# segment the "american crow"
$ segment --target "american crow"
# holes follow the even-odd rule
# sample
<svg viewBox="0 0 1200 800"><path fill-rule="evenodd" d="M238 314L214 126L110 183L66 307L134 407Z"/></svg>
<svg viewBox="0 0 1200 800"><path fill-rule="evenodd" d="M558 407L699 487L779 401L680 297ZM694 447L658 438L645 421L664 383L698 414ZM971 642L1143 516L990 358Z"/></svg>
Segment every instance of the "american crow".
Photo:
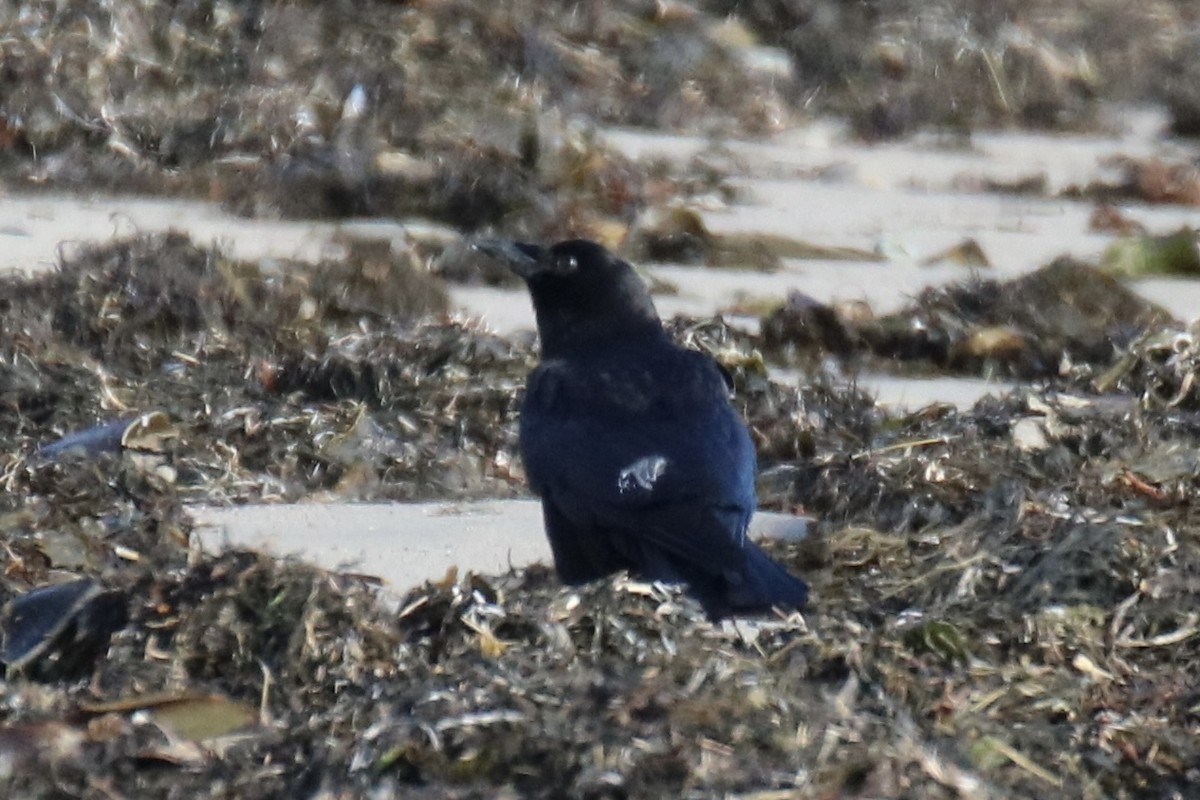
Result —
<svg viewBox="0 0 1200 800"><path fill-rule="evenodd" d="M709 356L676 345L666 334L645 286L628 264L594 242L573 239L549 247L493 240L476 242L476 249L505 262L526 282L531 294L541 341L541 362L529 377L520 419L520 447L532 490L542 499L545 525L560 579L569 584L584 583L623 569L645 579L685 584L712 618L804 605L807 585L770 559L746 534L755 506L755 453L746 427L729 402L727 379Z"/></svg>

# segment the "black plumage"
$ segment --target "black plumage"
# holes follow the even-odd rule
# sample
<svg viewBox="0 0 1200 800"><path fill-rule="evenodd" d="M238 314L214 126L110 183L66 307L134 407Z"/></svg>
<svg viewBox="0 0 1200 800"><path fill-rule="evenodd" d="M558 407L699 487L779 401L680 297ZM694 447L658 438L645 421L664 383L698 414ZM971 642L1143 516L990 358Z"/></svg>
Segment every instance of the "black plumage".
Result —
<svg viewBox="0 0 1200 800"><path fill-rule="evenodd" d="M541 343L541 362L530 375L521 411L520 447L532 490L541 498L546 529L560 578L569 585L587 582L623 569L646 579L684 583L713 618L804 605L807 586L772 560L746 534L755 506L755 453L746 427L731 405L724 375L709 356L676 345L665 332L644 284L628 264L592 241L571 240L548 247L504 241L478 242L476 248L507 263L526 282L532 297Z"/></svg>

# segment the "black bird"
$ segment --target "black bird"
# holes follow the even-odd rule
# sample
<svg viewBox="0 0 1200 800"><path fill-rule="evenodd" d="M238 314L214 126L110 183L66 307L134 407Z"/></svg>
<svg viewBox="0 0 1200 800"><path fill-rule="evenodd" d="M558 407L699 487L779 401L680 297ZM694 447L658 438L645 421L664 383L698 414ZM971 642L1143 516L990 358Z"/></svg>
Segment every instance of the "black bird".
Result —
<svg viewBox="0 0 1200 800"><path fill-rule="evenodd" d="M541 362L530 375L520 417L520 448L532 490L541 498L546 529L559 577L567 584L585 583L623 569L645 579L685 584L712 618L803 606L808 586L772 560L746 534L755 506L755 453L746 427L728 400L729 386L721 369L707 355L677 346L665 332L647 290L630 265L594 242L573 239L549 247L495 240L475 243L477 249L508 264L526 283L531 294L541 342Z"/></svg>

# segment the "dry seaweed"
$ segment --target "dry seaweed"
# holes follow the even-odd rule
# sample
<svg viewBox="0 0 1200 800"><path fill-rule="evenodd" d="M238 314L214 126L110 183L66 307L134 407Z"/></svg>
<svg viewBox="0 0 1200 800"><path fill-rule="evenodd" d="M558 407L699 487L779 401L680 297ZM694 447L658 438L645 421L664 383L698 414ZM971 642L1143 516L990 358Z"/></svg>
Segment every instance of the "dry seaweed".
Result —
<svg viewBox="0 0 1200 800"><path fill-rule="evenodd" d="M247 213L297 216L424 215L468 230L499 223L541 235L588 229L576 219L579 209L599 202L622 207L624 224L650 203L636 170L603 171L604 192L590 192L564 164L595 170L595 161L578 159L577 122L763 134L812 111L849 114L863 136L891 137L930 125L961 130L1006 124L1071 129L1095 127L1104 100L1159 98L1172 106L1177 129L1191 129L1189 7L1186 0L1159 0L1128 8L1094 0L1049 4L1026 1L874 4L753 2L647 3L642 0L547 7L527 0L483 6L456 0L418 4L329 2L187 3L21 0L0 8L5 67L0 79L0 174L22 186L136 191L212 198Z"/></svg>
<svg viewBox="0 0 1200 800"><path fill-rule="evenodd" d="M1161 330L1171 319L1166 312L1119 283L1116 278L1067 256L1033 272L1004 282L979 278L924 290L909 307L885 316L851 316L798 296L763 318L764 346L772 357L788 362L811 361L829 352L844 359L853 353L865 353L889 370L898 363L946 372L1027 379L1051 379L1093 369L1102 370L1116 363L1124 348L1143 335Z"/></svg>
<svg viewBox="0 0 1200 800"><path fill-rule="evenodd" d="M0 783L10 795L275 797L279 796L626 797L780 794L910 797L1171 797L1200 777L1197 680L1187 668L1200 645L1198 550L1190 506L1200 448L1188 338L1135 340L1101 396L1030 391L960 412L945 406L892 417L855 389L816 372L800 386L780 386L759 354L764 340L715 320L672 320L673 335L714 355L728 372L759 449L763 507L814 512L820 520L809 540L767 544L813 583L813 606L801 617L710 625L693 602L673 588L615 579L564 590L544 566L500 576L449 576L387 604L370 580L246 553L192 553L184 499L498 497L523 490L514 451L516 405L531 348L443 317L438 293L414 307L376 288L385 280L430 287L412 251L352 242L349 261L268 274L176 235L139 237L70 251L61 270L39 278L7 278L3 327L5 490L0 512L0 598L24 610L43 587L74 577L123 614L93 614L81 605L23 613L9 660L24 665L0 684ZM121 446L37 451L65 434L117 418ZM1079 387L1094 379L1083 367L1068 376Z"/></svg>
<svg viewBox="0 0 1200 800"><path fill-rule="evenodd" d="M468 230L503 222L544 236L587 227L579 208L630 217L643 204L641 172L602 148L566 115L592 125L604 123L688 127L734 120L742 129L766 130L778 116L774 76L758 74L741 58L738 44L724 42L704 15L661 15L641 2L551 9L527 2L485 7L459 2L420 5L289 2L184 4L29 1L5 5L0 22L6 44L0 110L0 171L28 187L97 188L205 196L246 213L289 216L422 215Z"/></svg>
<svg viewBox="0 0 1200 800"><path fill-rule="evenodd" d="M714 626L676 589L615 579L564 590L544 566L500 576L450 576L389 603L370 580L252 554L193 552L186 501L496 497L522 492L514 416L532 348L449 317L440 279L482 280L449 243L342 241L343 252L321 264L248 265L172 233L66 247L58 271L0 281L0 599L9 673L0 684L0 792L7 796L320 797L1184 797L1200 782L1198 540L1192 510L1200 448L1196 331L1174 327L1089 271L1067 262L1008 286L982 281L926 295L904 313L878 321L796 303L759 337L711 320L674 320L674 335L713 354L728 372L759 451L763 507L819 514L812 538L767 546L812 582L815 600L803 616ZM841 110L870 138L936 125L1092 126L1099 99L1167 96L1179 130L1195 127L1187 3L846 4L829 2L532 4L232 2L174 3L28 0L1 9L0 171L10 186L131 190L210 197L249 214L419 214L468 230L495 225L544 239L580 232L618 247L647 210L730 190L713 153L684 169L630 162L592 134L596 123L769 132L792 111ZM934 368L1038 376L1057 388L896 416L819 370L783 387L760 355L812 343L844 351L848 345L918 356ZM1117 183L1088 188L1101 197L1189 200L1192 165L1125 161ZM786 244L753 242L726 242L727 259L771 265ZM656 246L721 255L720 247L668 232ZM783 70L760 65L759 41L784 48Z"/></svg>
<svg viewBox="0 0 1200 800"><path fill-rule="evenodd" d="M1138 396L1145 406L1154 409L1176 409L1192 413L1200 408L1200 386L1195 382L1200 371L1200 339L1194 325L1185 328L1169 326L1149 331L1131 344L1109 368L1079 375L1082 381L1091 379L1093 386L1102 392L1118 390Z"/></svg>

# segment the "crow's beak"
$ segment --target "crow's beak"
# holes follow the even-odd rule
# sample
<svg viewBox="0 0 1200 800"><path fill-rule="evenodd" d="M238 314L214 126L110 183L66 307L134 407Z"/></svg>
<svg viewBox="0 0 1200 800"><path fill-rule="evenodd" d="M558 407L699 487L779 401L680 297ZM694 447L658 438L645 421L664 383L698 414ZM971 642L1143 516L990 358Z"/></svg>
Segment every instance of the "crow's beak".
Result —
<svg viewBox="0 0 1200 800"><path fill-rule="evenodd" d="M473 249L504 263L516 274L525 280L545 270L543 258L544 249L536 245L506 240L486 239L472 242Z"/></svg>

